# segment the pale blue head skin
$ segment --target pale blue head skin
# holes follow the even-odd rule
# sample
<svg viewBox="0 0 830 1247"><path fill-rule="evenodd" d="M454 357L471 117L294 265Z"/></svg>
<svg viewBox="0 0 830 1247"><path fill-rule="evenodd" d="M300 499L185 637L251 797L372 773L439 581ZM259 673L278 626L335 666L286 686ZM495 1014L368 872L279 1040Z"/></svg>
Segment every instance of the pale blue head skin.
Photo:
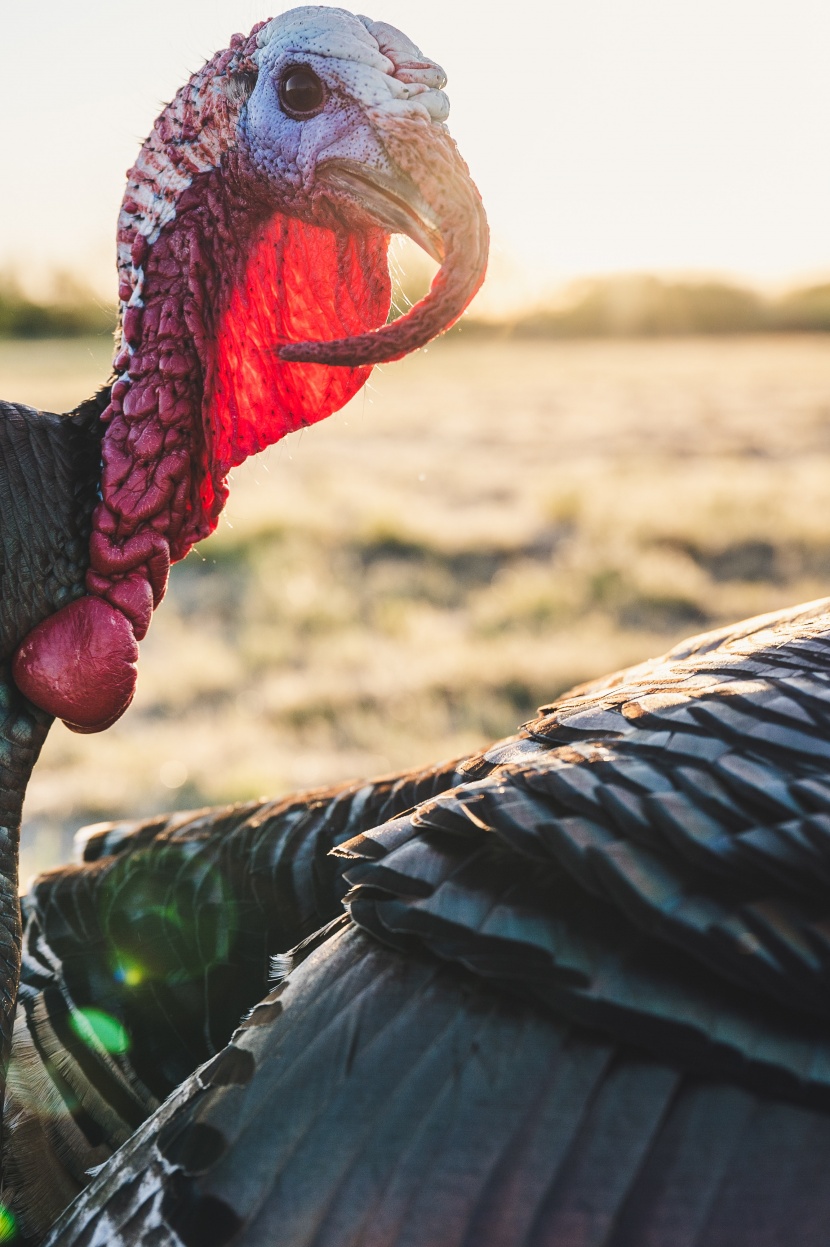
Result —
<svg viewBox="0 0 830 1247"><path fill-rule="evenodd" d="M430 124L442 125L449 113L449 101L442 89L446 81L444 72L396 28L333 7L305 5L277 17L259 33L257 56L259 76L241 120L242 135L254 166L267 176L300 191L312 188L318 165L339 158L382 173L392 173L378 131L387 115L419 117ZM280 104L279 83L286 70L296 66L308 66L327 88L325 101L318 114L301 120L287 115Z"/></svg>

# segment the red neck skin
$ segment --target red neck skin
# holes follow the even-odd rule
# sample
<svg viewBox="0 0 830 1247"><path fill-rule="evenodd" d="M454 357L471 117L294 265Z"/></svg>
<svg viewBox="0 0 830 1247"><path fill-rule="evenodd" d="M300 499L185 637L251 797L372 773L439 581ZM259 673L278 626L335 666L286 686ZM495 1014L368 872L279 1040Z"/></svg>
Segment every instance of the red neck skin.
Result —
<svg viewBox="0 0 830 1247"><path fill-rule="evenodd" d="M276 210L272 191L242 167L237 152L228 152L217 169L198 175L178 199L175 215L151 246L137 231L119 241L133 246L133 264L143 269L142 306L126 308L103 444L102 498L93 516L87 594L36 626L19 648L13 664L14 679L29 699L79 732L95 732L109 727L130 704L136 686L138 646L166 589L170 565L213 531L227 496L226 476L231 467L295 429L319 421L344 405L364 383L372 368L286 363L274 348L288 341L358 335L385 323L390 303L386 232L324 227ZM314 205L298 205L310 216Z"/></svg>
<svg viewBox="0 0 830 1247"><path fill-rule="evenodd" d="M235 177L233 154L222 170L202 175L180 197L176 217L151 247L136 234L132 259L144 270L143 308L128 308L122 328L124 345L114 364L118 375L104 420L102 499L94 515L87 588L125 613L139 641L146 634L152 612L164 595L170 565L213 531L228 494L225 479L230 468L295 429L324 418L344 404L367 379L370 369L291 366L277 359L275 344L320 333L352 333L384 323L390 298L385 233L339 233L274 212L272 192L258 191L254 179Z"/></svg>
<svg viewBox="0 0 830 1247"><path fill-rule="evenodd" d="M246 88L255 66L256 33L235 39L187 83L160 116L131 173L118 225L123 334L103 440L102 499L94 514L86 595L33 628L16 653L12 669L17 685L33 703L81 732L101 731L116 721L133 699L138 646L166 589L170 565L211 532L227 497L226 476L232 466L296 428L324 418L343 405L367 379L372 363L398 358L425 343L461 315L485 275L488 234L481 201L453 144L442 127L380 112L372 120L393 162L432 206L446 247L444 264L426 298L392 326L385 325L390 299L385 235L357 205L325 195L324 185L306 192L284 183L277 203L275 186L249 167L236 141Z"/></svg>

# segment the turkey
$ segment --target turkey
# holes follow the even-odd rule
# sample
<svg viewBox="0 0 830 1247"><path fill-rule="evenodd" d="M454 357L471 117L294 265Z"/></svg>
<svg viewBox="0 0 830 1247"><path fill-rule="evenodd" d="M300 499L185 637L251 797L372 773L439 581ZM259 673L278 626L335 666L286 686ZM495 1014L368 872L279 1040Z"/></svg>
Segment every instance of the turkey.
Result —
<svg viewBox="0 0 830 1247"><path fill-rule="evenodd" d="M81 862L40 877L25 900L22 972L6 1100L4 1196L25 1242L203 1247L735 1247L825 1244L830 1216L830 996L830 907L826 901L830 831L830 599L692 639L658 660L574 690L487 751L417 772L266 802L92 829ZM444 130L443 73L396 30L334 9L300 9L265 25L200 71L160 119L131 178L119 232L123 338L113 386L68 418L4 409L4 564L34 568L3 594L7 717L3 728L9 881L24 782L54 713L82 731L105 727L132 696L136 646L162 593L168 564L215 523L228 465L304 420L322 418L362 382L368 364L412 348L454 319L482 275L487 237L479 202ZM385 234L403 227L444 261L429 297L403 320L386 327ZM10 1018L17 970L9 890L6 1017ZM262 211L242 246L234 211ZM57 518L36 508L45 486L56 499Z"/></svg>
<svg viewBox="0 0 830 1247"><path fill-rule="evenodd" d="M292 10L239 36L197 72L163 111L130 171L118 223L119 325L112 377L98 396L62 417L5 403L0 406L2 726L0 730L0 1069L5 1077L18 981L21 937L17 879L17 845L24 788L53 717L81 733L105 730L127 709L135 690L138 647L165 592L170 566L213 530L227 496L227 472L247 456L340 408L363 385L375 363L400 358L453 324L478 289L487 265L488 232L481 200L444 124L449 109L443 70L395 27L334 8L311 6ZM386 251L391 232L408 233L441 264L428 296L394 323L387 323L391 291Z"/></svg>

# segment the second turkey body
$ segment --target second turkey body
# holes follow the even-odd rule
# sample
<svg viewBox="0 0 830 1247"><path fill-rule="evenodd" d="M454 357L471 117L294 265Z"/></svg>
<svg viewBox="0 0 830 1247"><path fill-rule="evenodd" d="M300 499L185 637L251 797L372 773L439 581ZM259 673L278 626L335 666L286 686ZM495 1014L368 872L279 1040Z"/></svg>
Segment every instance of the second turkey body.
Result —
<svg viewBox="0 0 830 1247"><path fill-rule="evenodd" d="M830 602L824 601L693 639L661 659L576 690L489 751L433 769L285 800L98 829L86 840L83 863L42 876L27 899L23 982L10 1079L6 1173L13 1207L36 1239L67 1200L85 1188L49 1236L48 1243L360 1245L706 1247L825 1243L830 1214L830 1106L828 846L830 823ZM122 1050L71 1019L98 1011L130 1040ZM87 1170L124 1145L91 1183Z"/></svg>

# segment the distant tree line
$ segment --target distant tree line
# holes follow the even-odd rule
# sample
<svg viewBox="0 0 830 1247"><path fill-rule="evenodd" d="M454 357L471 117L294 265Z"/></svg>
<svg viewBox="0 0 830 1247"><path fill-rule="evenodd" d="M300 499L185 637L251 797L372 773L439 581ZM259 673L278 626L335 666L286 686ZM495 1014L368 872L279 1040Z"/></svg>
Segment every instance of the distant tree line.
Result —
<svg viewBox="0 0 830 1247"><path fill-rule="evenodd" d="M641 337L792 332L830 332L830 282L793 290L781 296L766 296L758 291L721 281L674 281L646 275L583 280L572 285L557 302L520 314L503 325L489 328L481 322L465 320L465 327L491 332L495 330L519 338Z"/></svg>
<svg viewBox="0 0 830 1247"><path fill-rule="evenodd" d="M749 288L720 281L669 280L647 275L586 279L574 284L556 301L498 323L466 317L463 322L464 332L527 338L634 337L741 334L771 332L830 332L830 283L813 285L771 297ZM70 277L56 277L52 297L39 302L26 295L12 278L0 274L0 339L66 337L110 332L115 325L115 309L102 303ZM404 310L422 294L426 284L419 278L412 290L397 276L392 316Z"/></svg>
<svg viewBox="0 0 830 1247"><path fill-rule="evenodd" d="M13 277L0 273L0 339L33 339L59 337L73 337L111 332L115 324L115 310L96 299L94 295L74 279L64 275L58 275L53 279L51 296L41 301L27 296Z"/></svg>

